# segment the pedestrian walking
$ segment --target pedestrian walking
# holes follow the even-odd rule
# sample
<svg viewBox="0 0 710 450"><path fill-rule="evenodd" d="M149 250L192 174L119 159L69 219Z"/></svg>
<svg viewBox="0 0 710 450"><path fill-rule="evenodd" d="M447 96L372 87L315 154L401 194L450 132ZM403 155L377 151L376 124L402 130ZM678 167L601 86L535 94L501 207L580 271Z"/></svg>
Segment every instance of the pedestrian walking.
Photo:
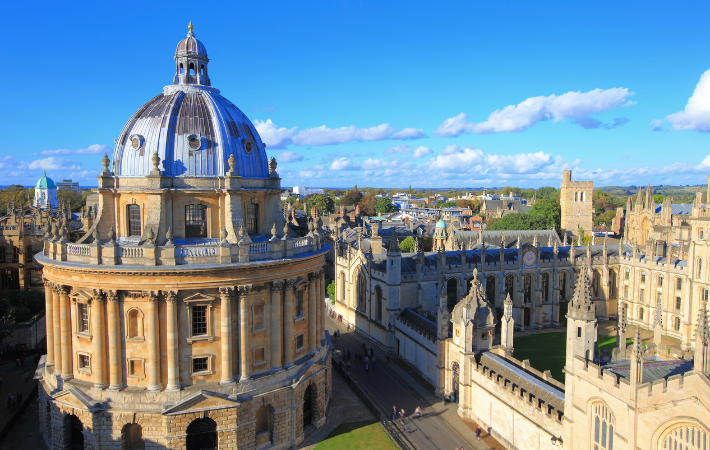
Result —
<svg viewBox="0 0 710 450"><path fill-rule="evenodd" d="M396 420L397 416L397 410L396 406L393 405L392 414L392 420Z"/></svg>
<svg viewBox="0 0 710 450"><path fill-rule="evenodd" d="M415 410L415 414L414 412L415 417L419 420L421 418L421 414L422 415L420 406L416 406L418 407Z"/></svg>
<svg viewBox="0 0 710 450"><path fill-rule="evenodd" d="M400 418L400 422L403 427L404 425L405 410L401 409L399 414Z"/></svg>
<svg viewBox="0 0 710 450"><path fill-rule="evenodd" d="M365 369L366 375L369 375L369 364L367 363L365 363Z"/></svg>
<svg viewBox="0 0 710 450"><path fill-rule="evenodd" d="M365 357L364 361L366 365L369 364L370 361L368 356L365 356Z"/></svg>
<svg viewBox="0 0 710 450"><path fill-rule="evenodd" d="M481 429L480 427L476 427L475 431L477 440L481 441L480 440L481 433Z"/></svg>
<svg viewBox="0 0 710 450"><path fill-rule="evenodd" d="M446 405L446 397L445 393L442 397L442 403L445 408Z"/></svg>
<svg viewBox="0 0 710 450"><path fill-rule="evenodd" d="M29 375L28 371L25 371L23 374L24 382L26 383L28 380L29 379Z"/></svg>

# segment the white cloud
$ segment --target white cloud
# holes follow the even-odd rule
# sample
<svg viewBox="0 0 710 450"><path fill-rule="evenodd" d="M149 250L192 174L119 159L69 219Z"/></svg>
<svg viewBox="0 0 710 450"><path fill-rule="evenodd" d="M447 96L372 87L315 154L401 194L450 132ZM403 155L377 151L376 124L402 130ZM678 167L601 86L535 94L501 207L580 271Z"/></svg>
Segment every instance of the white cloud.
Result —
<svg viewBox="0 0 710 450"><path fill-rule="evenodd" d="M299 162L304 160L303 155L290 151L286 151L277 155L276 161L286 163Z"/></svg>
<svg viewBox="0 0 710 450"><path fill-rule="evenodd" d="M47 170L76 170L80 169L80 164L74 161L61 158L51 157L47 157L47 158L36 160L30 163L22 162L19 168L26 168L34 170L40 169Z"/></svg>
<svg viewBox="0 0 710 450"><path fill-rule="evenodd" d="M710 132L710 70L706 70L702 75L697 85L684 110L667 116L666 120L673 124L673 130L691 130L705 132Z"/></svg>
<svg viewBox="0 0 710 450"><path fill-rule="evenodd" d="M109 154L113 152L108 146L101 144L94 144L84 149L79 149L74 152L76 154L102 154L104 153Z"/></svg>
<svg viewBox="0 0 710 450"><path fill-rule="evenodd" d="M349 142L362 140L367 141L376 141L388 139L395 129L388 124L382 124L377 126L368 128L358 128L353 125L347 127L343 127L332 129L325 126L325 125L300 131L292 138L292 142L296 145L311 145L316 146L340 144Z"/></svg>
<svg viewBox="0 0 710 450"><path fill-rule="evenodd" d="M93 144L86 148L74 150L67 149L65 148L53 150L44 150L38 153L34 155L56 156L57 155L82 154L101 154L105 153L110 154L112 153L112 149L104 144Z"/></svg>
<svg viewBox="0 0 710 450"><path fill-rule="evenodd" d="M340 171L347 170L360 170L360 165L351 161L351 160L345 157L343 157L334 160L331 165L330 170Z"/></svg>
<svg viewBox="0 0 710 450"><path fill-rule="evenodd" d="M292 136L296 133L297 127L289 129L276 126L269 118L265 121L261 121L257 119L253 123L262 140L266 145L268 149L284 149L291 141Z"/></svg>
<svg viewBox="0 0 710 450"><path fill-rule="evenodd" d="M418 139L426 137L423 129L408 128L404 128L404 129L392 135L392 139L411 140Z"/></svg>
<svg viewBox="0 0 710 450"><path fill-rule="evenodd" d="M399 145L387 148L384 153L384 155L388 155L396 153L399 154L405 154L411 152L411 146L404 144L399 144Z"/></svg>
<svg viewBox="0 0 710 450"><path fill-rule="evenodd" d="M454 137L466 132L481 133L508 132L520 132L541 121L552 119L556 122L569 117L577 118L606 111L616 108L635 104L627 99L634 94L626 88L614 88L603 90L598 88L585 93L571 91L559 96L555 95L531 97L516 105L511 105L491 113L486 121L477 123L470 122L468 116L464 113L445 120L432 134L444 137Z"/></svg>
<svg viewBox="0 0 710 450"><path fill-rule="evenodd" d="M428 155L432 153L432 150L428 148L423 146L419 146L418 148L413 151L412 157L413 159L417 159Z"/></svg>

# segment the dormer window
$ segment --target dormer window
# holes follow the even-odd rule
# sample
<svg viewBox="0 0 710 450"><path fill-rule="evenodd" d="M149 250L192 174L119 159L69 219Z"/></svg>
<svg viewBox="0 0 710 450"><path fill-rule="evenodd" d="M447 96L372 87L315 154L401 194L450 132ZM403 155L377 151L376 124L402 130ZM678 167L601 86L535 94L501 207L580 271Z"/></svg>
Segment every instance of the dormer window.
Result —
<svg viewBox="0 0 710 450"><path fill-rule="evenodd" d="M189 136L188 137L188 144L191 150L199 150L201 146L201 140L200 136L196 135L191 135Z"/></svg>

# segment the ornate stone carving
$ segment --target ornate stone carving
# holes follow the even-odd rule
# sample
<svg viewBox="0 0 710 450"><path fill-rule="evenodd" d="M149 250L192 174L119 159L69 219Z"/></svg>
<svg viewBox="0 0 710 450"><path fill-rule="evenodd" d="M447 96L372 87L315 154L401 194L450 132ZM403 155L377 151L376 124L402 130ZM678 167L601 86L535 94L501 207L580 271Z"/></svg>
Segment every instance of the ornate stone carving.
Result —
<svg viewBox="0 0 710 450"><path fill-rule="evenodd" d="M231 297L232 293L234 290L234 288L232 287L220 287L219 290L221 297Z"/></svg>
<svg viewBox="0 0 710 450"><path fill-rule="evenodd" d="M173 303L177 301L177 291L173 291L172 290L168 291L161 291L167 303L168 302Z"/></svg>
<svg viewBox="0 0 710 450"><path fill-rule="evenodd" d="M254 292L260 292L268 289L268 285L266 284L262 284L264 285L252 285L251 290Z"/></svg>
<svg viewBox="0 0 710 450"><path fill-rule="evenodd" d="M282 290L285 284L283 280L279 280L277 281L272 281L271 284L271 291L274 292L278 292Z"/></svg>
<svg viewBox="0 0 710 450"><path fill-rule="evenodd" d="M124 291L123 293L123 297L126 298L130 298L139 299L147 296L148 295L146 291Z"/></svg>
<svg viewBox="0 0 710 450"><path fill-rule="evenodd" d="M153 302L157 302L158 300L158 291L142 291L142 296L146 298L148 301Z"/></svg>
<svg viewBox="0 0 710 450"><path fill-rule="evenodd" d="M109 290L104 292L106 292L106 297L109 302L114 302L118 301L118 291L116 290Z"/></svg>
<svg viewBox="0 0 710 450"><path fill-rule="evenodd" d="M294 278L290 278L285 281L285 284L287 289L291 289L296 285L298 280Z"/></svg>
<svg viewBox="0 0 710 450"><path fill-rule="evenodd" d="M99 289L93 289L92 292L93 295L93 299L99 301L103 301L104 299L104 294L103 290Z"/></svg>
<svg viewBox="0 0 710 450"><path fill-rule="evenodd" d="M252 288L252 286L250 285L245 285L241 286L237 286L236 288L238 295L243 296L247 295L251 292Z"/></svg>

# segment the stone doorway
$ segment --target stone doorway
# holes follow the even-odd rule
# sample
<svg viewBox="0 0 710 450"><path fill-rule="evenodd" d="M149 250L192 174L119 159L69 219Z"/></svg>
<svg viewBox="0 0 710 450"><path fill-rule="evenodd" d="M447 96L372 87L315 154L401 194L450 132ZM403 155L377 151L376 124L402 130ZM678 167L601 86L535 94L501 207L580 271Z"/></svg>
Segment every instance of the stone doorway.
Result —
<svg viewBox="0 0 710 450"><path fill-rule="evenodd" d="M206 418L201 418L191 422L187 429L186 446L186 450L217 450L218 446L217 441L216 423L212 419Z"/></svg>
<svg viewBox="0 0 710 450"><path fill-rule="evenodd" d="M309 385L306 389L304 393L303 414L303 428L304 430L311 424L312 420L312 385Z"/></svg>

